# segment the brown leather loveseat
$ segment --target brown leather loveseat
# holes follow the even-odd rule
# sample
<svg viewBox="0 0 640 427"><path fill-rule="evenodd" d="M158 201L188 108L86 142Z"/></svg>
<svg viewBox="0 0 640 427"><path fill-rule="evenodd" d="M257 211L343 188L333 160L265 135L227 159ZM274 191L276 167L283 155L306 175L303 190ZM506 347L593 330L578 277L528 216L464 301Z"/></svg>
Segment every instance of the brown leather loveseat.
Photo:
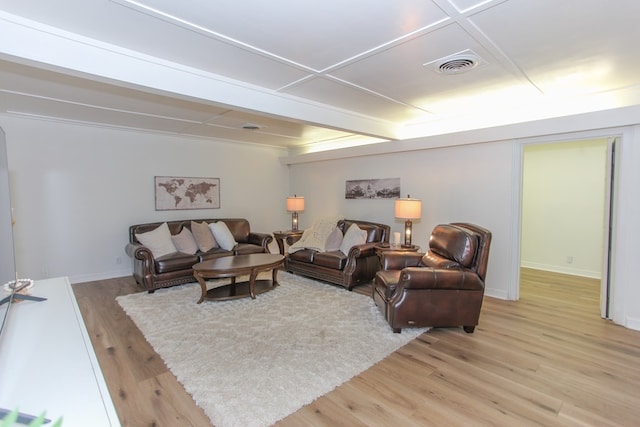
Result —
<svg viewBox="0 0 640 427"><path fill-rule="evenodd" d="M287 271L343 286L349 290L359 284L370 282L380 268L380 262L375 249L380 243L388 242L390 229L388 225L365 221L342 219L337 222L337 226L344 235L352 224L356 224L361 230L366 231L366 243L353 246L345 253L339 250L327 251L319 251L311 249L305 249L292 253L287 254L285 260L285 267Z"/></svg>
<svg viewBox="0 0 640 427"><path fill-rule="evenodd" d="M171 221L166 222L172 236L178 235L185 228L191 231L191 221L210 224L221 221L225 223L237 244L232 248L227 250L220 247L215 247L203 252L199 249L193 254L174 252L155 258L150 249L141 244L136 235L150 232L165 224L161 222L133 225L129 227L129 242L125 248L126 253L133 259L134 265L133 276L138 283L151 293L156 289L178 285L195 281L193 274L192 266L199 262L219 257L256 253L270 253L268 246L273 239L270 234L251 232L248 220L239 218L230 219L202 219Z"/></svg>

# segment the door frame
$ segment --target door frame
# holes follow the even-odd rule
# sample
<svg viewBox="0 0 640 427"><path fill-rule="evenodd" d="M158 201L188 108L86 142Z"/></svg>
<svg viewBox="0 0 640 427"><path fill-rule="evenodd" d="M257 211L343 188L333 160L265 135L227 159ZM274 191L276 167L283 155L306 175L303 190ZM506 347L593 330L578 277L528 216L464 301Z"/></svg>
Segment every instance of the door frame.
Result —
<svg viewBox="0 0 640 427"><path fill-rule="evenodd" d="M548 135L514 140L513 151L512 188L513 211L512 234L513 261L511 275L512 279L508 291L508 300L518 300L520 296L520 279L523 193L524 151L526 146L537 144L549 144L596 139L607 139L607 164L605 172L606 187L605 214L603 259L601 279L601 299L600 310L601 317L610 319L613 305L612 297L614 288L614 282L611 277L611 267L614 255L613 246L613 224L615 200L614 184L617 171L615 167L619 150L614 150L615 144L623 138L623 129L604 129L593 131Z"/></svg>
<svg viewBox="0 0 640 427"><path fill-rule="evenodd" d="M607 142L606 177L605 190L605 231L604 242L605 246L603 251L602 274L600 300L601 317L608 319L612 319L612 312L611 308L612 304L612 286L611 269L613 257L613 228L615 188L615 182L617 154L616 145L618 145L619 136L611 136Z"/></svg>

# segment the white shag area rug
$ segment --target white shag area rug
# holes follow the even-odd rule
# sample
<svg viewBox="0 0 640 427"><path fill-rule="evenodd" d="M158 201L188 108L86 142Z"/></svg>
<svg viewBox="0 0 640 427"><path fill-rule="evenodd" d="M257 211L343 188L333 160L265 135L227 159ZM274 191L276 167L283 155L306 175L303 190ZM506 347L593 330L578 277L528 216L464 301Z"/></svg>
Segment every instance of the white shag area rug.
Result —
<svg viewBox="0 0 640 427"><path fill-rule="evenodd" d="M342 288L283 272L278 273L279 286L271 291L258 295L255 301L249 298L220 302L207 301L196 305L202 291L197 283L159 290L152 294L146 292L117 297L117 301L135 323L172 372L217 427L252 427L269 426L357 375L424 332L428 328L404 329L401 334L394 334L371 298Z"/></svg>

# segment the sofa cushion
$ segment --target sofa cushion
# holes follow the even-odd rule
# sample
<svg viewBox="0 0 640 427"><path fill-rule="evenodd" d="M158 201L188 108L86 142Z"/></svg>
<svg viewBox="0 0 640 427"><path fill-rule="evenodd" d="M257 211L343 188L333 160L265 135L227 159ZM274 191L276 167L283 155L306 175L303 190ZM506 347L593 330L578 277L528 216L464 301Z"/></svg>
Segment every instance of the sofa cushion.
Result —
<svg viewBox="0 0 640 427"><path fill-rule="evenodd" d="M213 235L206 222L200 222L191 221L191 230L200 251L206 252L214 248L220 247Z"/></svg>
<svg viewBox="0 0 640 427"><path fill-rule="evenodd" d="M242 255L258 253L264 253L264 251L262 247L254 244L248 243L237 243L237 244L233 249L236 255Z"/></svg>
<svg viewBox="0 0 640 427"><path fill-rule="evenodd" d="M477 236L469 233L461 228L451 225L446 224L436 226L432 232L429 243L429 250L443 257L455 260L464 267L469 267L472 265L474 256L477 251L478 241Z"/></svg>
<svg viewBox="0 0 640 427"><path fill-rule="evenodd" d="M164 273L183 270L192 268L192 266L200 261L199 257L195 255L184 254L176 251L175 253L166 255L155 259L156 273Z"/></svg>
<svg viewBox="0 0 640 427"><path fill-rule="evenodd" d="M189 254L194 254L198 251L198 247L194 237L190 230L185 227L176 235L172 235L171 238L174 245L178 252Z"/></svg>
<svg viewBox="0 0 640 427"><path fill-rule="evenodd" d="M346 263L347 257L344 253L339 250L335 251L327 252L318 252L314 255L313 260L313 264L319 266L330 268L337 270L342 270Z"/></svg>
<svg viewBox="0 0 640 427"><path fill-rule="evenodd" d="M212 223L208 225L215 239L218 243L221 248L227 250L232 250L237 244L231 232L225 222L221 221Z"/></svg>
<svg viewBox="0 0 640 427"><path fill-rule="evenodd" d="M310 249L302 249L295 252L289 254L289 258L293 260L308 263L312 263L315 255L315 254L319 253L317 251Z"/></svg>
<svg viewBox="0 0 640 427"><path fill-rule="evenodd" d="M208 260L222 257L227 256L232 256L234 255L232 251L228 251L218 247L219 248L213 248L205 253L201 252L198 255L200 259L200 261L204 261Z"/></svg>
<svg viewBox="0 0 640 427"><path fill-rule="evenodd" d="M359 228L357 224L352 224L349 228L344 235L343 240L340 247L340 251L344 253L344 254L348 254L352 246L363 244L367 242L367 232Z"/></svg>
<svg viewBox="0 0 640 427"><path fill-rule="evenodd" d="M172 241L170 232L167 223L165 222L155 229L151 231L140 234L136 233L136 237L139 242L150 250L155 258L175 252L177 251Z"/></svg>
<svg viewBox="0 0 640 427"><path fill-rule="evenodd" d="M443 257L432 251L428 251L421 259L421 264L426 267L437 268L449 268L460 267L460 264L454 260L447 258Z"/></svg>

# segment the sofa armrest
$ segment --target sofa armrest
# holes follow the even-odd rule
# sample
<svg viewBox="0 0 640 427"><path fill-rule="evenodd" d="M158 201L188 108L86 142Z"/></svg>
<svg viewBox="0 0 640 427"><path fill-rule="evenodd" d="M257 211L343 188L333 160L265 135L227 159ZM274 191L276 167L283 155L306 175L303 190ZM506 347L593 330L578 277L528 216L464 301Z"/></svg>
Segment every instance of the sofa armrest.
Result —
<svg viewBox="0 0 640 427"><path fill-rule="evenodd" d="M383 270L401 270L407 267L415 267L419 266L424 255L424 253L412 252L406 252L386 251L381 253L381 264Z"/></svg>
<svg viewBox="0 0 640 427"><path fill-rule="evenodd" d="M145 270L151 272L155 272L155 268L154 257L151 251L146 247L140 244L136 243L128 243L125 248L125 252L129 256L135 260L141 260Z"/></svg>
<svg viewBox="0 0 640 427"><path fill-rule="evenodd" d="M132 258L142 260L149 259L153 260L153 254L148 248L141 244L137 243L128 243L125 248L125 253Z"/></svg>
<svg viewBox="0 0 640 427"><path fill-rule="evenodd" d="M270 234L262 233L250 232L248 239L249 243L261 246L266 252L269 252L268 246L273 240L273 236Z"/></svg>
<svg viewBox="0 0 640 427"><path fill-rule="evenodd" d="M355 245L351 247L347 255L349 259L355 259L367 256L377 255L375 249L379 242L371 242L362 244L358 245Z"/></svg>
<svg viewBox="0 0 640 427"><path fill-rule="evenodd" d="M474 271L464 268L450 268L408 267L402 269L399 282L399 288L412 289L438 289L461 290L484 290L484 283Z"/></svg>
<svg viewBox="0 0 640 427"><path fill-rule="evenodd" d="M355 245L351 247L347 255L347 260L343 272L347 275L352 274L355 270L359 259L368 257L373 256L377 256L375 249L377 242L372 242L359 245Z"/></svg>

